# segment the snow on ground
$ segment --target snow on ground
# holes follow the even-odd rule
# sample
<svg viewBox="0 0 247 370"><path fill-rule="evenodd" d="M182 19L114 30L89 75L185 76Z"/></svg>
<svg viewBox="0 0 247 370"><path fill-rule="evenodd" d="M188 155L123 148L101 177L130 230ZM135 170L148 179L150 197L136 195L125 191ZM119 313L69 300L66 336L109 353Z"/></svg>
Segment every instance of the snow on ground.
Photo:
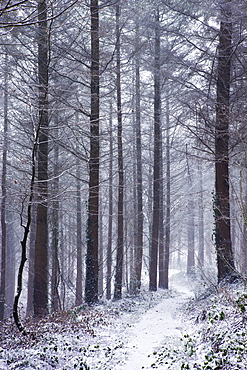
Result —
<svg viewBox="0 0 247 370"><path fill-rule="evenodd" d="M242 370L247 369L247 336L246 332L247 314L247 295L245 291L245 286L225 287L207 295L202 299L191 299L193 293L187 286L193 284L180 274L179 279L179 289L175 283L170 291L160 290L156 292L143 291L136 297L127 296L117 302L105 302L92 308L85 306L73 310L66 313L56 314L39 321L32 320L26 324L29 335L25 337L20 335L11 322L7 322L0 330L0 370L24 369L29 370L68 370L72 369L81 370L122 370L161 369L180 370L185 369Z"/></svg>
<svg viewBox="0 0 247 370"><path fill-rule="evenodd" d="M157 305L149 310L142 316L141 320L132 326L128 334L130 342L126 346L126 351L128 355L126 363L120 366L121 370L130 370L151 369L154 362L153 352L165 343L172 342L175 346L183 332L183 328L181 320L178 317L178 308L188 300L188 294L183 294L163 300Z"/></svg>
<svg viewBox="0 0 247 370"><path fill-rule="evenodd" d="M117 328L117 338L122 344L111 360L106 365L106 369L127 370L131 370L152 369L156 358L152 355L165 343L172 343L173 346L180 345L180 340L181 336L184 331L183 322L180 310L193 294L186 284L180 284L176 291L160 291L157 293L146 292L146 295L156 296L157 304L149 301L141 301L139 307L134 307L121 313L121 320L120 327ZM108 333L105 337L112 337L112 333ZM96 368L97 365L93 364L92 368ZM161 368L165 369L164 364Z"/></svg>
<svg viewBox="0 0 247 370"><path fill-rule="evenodd" d="M130 370L149 369L152 365L154 351L167 341L178 341L182 331L182 325L178 319L178 311L180 306L184 304L190 294L188 291L181 293L161 290L157 292L143 291L138 297L126 297L119 301L113 302L106 302L102 305L98 305L90 309L74 310L72 324L69 324L70 316L59 319L50 318L43 322L39 322L37 328L31 327L32 335L28 338L22 337L13 327L9 328L8 339L0 345L0 370L21 369L40 369L44 370L57 369L73 369Z"/></svg>
<svg viewBox="0 0 247 370"><path fill-rule="evenodd" d="M0 369L3 370L7 370L7 366L5 361L4 360L0 360Z"/></svg>

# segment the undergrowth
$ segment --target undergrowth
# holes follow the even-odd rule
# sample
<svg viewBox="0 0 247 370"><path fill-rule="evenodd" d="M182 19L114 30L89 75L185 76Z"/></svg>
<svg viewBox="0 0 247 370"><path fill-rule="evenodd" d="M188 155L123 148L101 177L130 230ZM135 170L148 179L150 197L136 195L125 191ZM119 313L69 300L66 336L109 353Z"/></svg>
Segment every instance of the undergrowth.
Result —
<svg viewBox="0 0 247 370"><path fill-rule="evenodd" d="M167 369L178 370L188 369L207 370L245 370L247 367L247 334L246 330L247 314L247 296L244 286L228 285L220 287L217 294L212 294L208 297L203 299L196 299L190 302L186 310L186 315L189 315L189 320L193 323L188 330L181 338L180 345L175 348L171 345L162 347L154 353L155 360L152 366L154 368L162 368L165 364Z"/></svg>
<svg viewBox="0 0 247 370"><path fill-rule="evenodd" d="M100 304L91 307L85 304L74 308L65 312L56 312L41 319L35 319L31 317L24 321L27 335L23 336L19 332L14 324L12 319L6 320L0 327L0 370L1 370L1 360L8 366L8 370L17 369L34 370L67 369L84 370L111 370L116 368L125 358L125 351L124 347L126 338L119 335L118 326L121 330L125 330L124 326L121 322L121 315L124 314L136 316L140 315L155 305L162 299L166 297L171 296L172 292L148 292L142 291L138 296L124 296L122 300L109 302L105 301ZM109 331L111 335L105 336ZM109 361L111 365L109 368Z"/></svg>

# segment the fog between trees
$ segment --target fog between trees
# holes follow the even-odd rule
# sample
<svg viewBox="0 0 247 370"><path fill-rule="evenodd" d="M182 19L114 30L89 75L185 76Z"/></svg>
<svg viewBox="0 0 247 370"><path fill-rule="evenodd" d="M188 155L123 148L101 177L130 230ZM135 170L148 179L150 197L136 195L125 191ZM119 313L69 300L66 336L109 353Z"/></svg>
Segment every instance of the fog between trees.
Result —
<svg viewBox="0 0 247 370"><path fill-rule="evenodd" d="M18 322L19 297L26 315L40 316L87 302L91 304L102 298L120 299L123 293L137 294L143 285L151 290L169 289L169 269L173 268L209 285L245 277L247 264L246 251L246 131L245 126L246 104L246 3L240 0L230 1L105 1L40 0L36 1L2 1L0 11L1 53L1 145L2 161L1 184L1 283L0 320L11 315L16 290L14 313Z"/></svg>

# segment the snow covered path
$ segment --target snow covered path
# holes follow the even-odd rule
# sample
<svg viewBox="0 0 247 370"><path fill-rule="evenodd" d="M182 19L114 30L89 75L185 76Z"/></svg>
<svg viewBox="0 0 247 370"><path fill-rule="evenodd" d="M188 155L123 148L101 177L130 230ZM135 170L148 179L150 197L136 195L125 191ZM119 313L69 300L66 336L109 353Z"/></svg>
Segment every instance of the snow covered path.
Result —
<svg viewBox="0 0 247 370"><path fill-rule="evenodd" d="M128 297L116 302L108 302L109 306L99 304L90 310L75 315L75 322L71 321L71 325L66 326L63 321L54 322L46 321L39 327L40 333L40 341L35 344L31 341L30 346L17 334L11 332L11 325L8 329L11 335L3 344L3 348L0 347L0 370L24 369L29 370L50 370L55 369L59 370L70 369L115 370L132 370L153 369L152 364L157 363L158 359L153 353L163 346L175 349L182 345L180 339L189 324L183 322L181 308L192 294L186 286L183 290L180 284L178 291L171 297L171 291L148 292L134 298ZM166 365L162 364L162 369L166 369ZM85 331L85 327L92 331Z"/></svg>
<svg viewBox="0 0 247 370"><path fill-rule="evenodd" d="M172 342L176 347L176 342L178 343L183 331L183 325L178 314L178 310L188 299L190 295L189 292L184 292L173 298L163 299L160 303L149 310L141 317L140 321L132 325L128 333L129 341L125 348L128 355L126 363L117 368L120 370L132 370L151 369L151 366L154 361L152 354L157 348ZM163 365L163 369L165 369L165 365Z"/></svg>

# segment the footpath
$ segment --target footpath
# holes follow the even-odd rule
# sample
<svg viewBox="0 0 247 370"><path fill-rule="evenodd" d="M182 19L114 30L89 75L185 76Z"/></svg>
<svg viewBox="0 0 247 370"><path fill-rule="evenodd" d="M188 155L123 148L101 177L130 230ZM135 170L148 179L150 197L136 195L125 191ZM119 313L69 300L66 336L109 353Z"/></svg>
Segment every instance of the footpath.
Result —
<svg viewBox="0 0 247 370"><path fill-rule="evenodd" d="M121 365L118 370L130 370L152 369L152 365L155 360L153 354L160 346L172 343L176 347L179 343L181 337L184 331L183 323L180 315L179 314L179 310L188 300L191 296L191 292L185 291L179 293L177 297L163 299L160 303L150 309L141 317L139 321L132 325L128 333L129 341L126 345L126 351L127 351L125 364Z"/></svg>

